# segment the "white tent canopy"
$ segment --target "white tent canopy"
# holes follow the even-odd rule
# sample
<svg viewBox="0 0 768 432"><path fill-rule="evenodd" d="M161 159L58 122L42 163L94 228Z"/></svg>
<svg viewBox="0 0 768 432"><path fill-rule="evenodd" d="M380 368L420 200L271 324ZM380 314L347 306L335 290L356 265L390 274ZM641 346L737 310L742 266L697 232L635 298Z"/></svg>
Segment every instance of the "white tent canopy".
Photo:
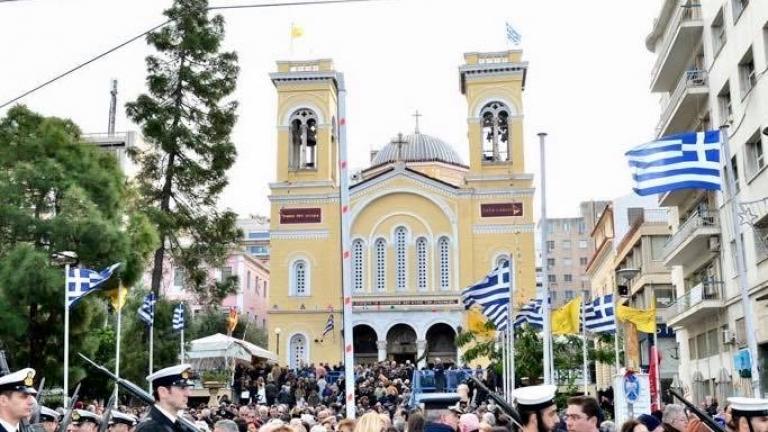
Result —
<svg viewBox="0 0 768 432"><path fill-rule="evenodd" d="M219 333L191 341L191 348L185 353L187 358L196 370L205 370L226 368L228 363L234 360L240 363L251 364L253 360L265 360L269 362L277 362L277 356L273 353L252 343L222 334Z"/></svg>

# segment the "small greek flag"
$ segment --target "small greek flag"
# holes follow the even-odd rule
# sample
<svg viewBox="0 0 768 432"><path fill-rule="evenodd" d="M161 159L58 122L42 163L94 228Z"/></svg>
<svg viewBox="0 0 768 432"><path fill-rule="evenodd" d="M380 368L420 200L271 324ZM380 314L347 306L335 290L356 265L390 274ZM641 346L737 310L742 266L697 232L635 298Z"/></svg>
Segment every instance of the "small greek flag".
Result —
<svg viewBox="0 0 768 432"><path fill-rule="evenodd" d="M467 288L462 291L462 299L465 309L468 309L474 305L479 305L482 310L482 314L490 321L494 324L497 330L501 331L505 330L508 324L508 310L510 299L510 278L509 261L507 260L493 270L481 281Z"/></svg>
<svg viewBox="0 0 768 432"><path fill-rule="evenodd" d="M333 331L334 327L334 318L333 314L329 314L329 316L322 334L323 338L325 336L332 331Z"/></svg>
<svg viewBox="0 0 768 432"><path fill-rule="evenodd" d="M516 45L520 43L521 41L521 35L507 22L505 23L506 31L506 36L508 41L511 42Z"/></svg>
<svg viewBox="0 0 768 432"><path fill-rule="evenodd" d="M713 130L704 132L689 132L667 136L634 148L626 153L630 166L633 170L634 190L638 195L652 195L681 189L721 190L720 163L720 131Z"/></svg>
<svg viewBox="0 0 768 432"><path fill-rule="evenodd" d="M100 272L88 269L80 268L71 268L66 276L67 296L67 307L70 307L81 299L86 295L95 290L112 276L114 270L120 266L120 263L116 263L105 269Z"/></svg>
<svg viewBox="0 0 768 432"><path fill-rule="evenodd" d="M184 327L184 307L182 303L179 303L174 309L172 320L172 327L174 331L181 331Z"/></svg>
<svg viewBox="0 0 768 432"><path fill-rule="evenodd" d="M596 298L591 302L586 303L584 311L584 324L587 331L594 333L612 333L616 331L616 325L614 309L613 294L609 294L605 296Z"/></svg>
<svg viewBox="0 0 768 432"><path fill-rule="evenodd" d="M156 300L154 293L150 292L144 299L143 303L138 310L138 315L141 320L148 326L152 326L154 321L155 306Z"/></svg>
<svg viewBox="0 0 768 432"><path fill-rule="evenodd" d="M516 328L526 324L542 330L544 321L543 314L543 299L536 299L530 301L522 306L516 315L514 325Z"/></svg>

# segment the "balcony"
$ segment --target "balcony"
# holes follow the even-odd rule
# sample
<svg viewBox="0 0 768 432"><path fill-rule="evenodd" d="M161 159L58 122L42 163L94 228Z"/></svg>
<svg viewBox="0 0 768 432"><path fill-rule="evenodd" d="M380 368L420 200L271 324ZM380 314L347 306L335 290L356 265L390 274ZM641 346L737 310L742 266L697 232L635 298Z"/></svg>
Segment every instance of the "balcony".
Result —
<svg viewBox="0 0 768 432"><path fill-rule="evenodd" d="M704 26L700 4L696 1L689 0L679 5L668 22L666 28L661 45L655 51L657 58L651 73L651 92L664 92L671 91L677 78L683 73L692 54L701 40Z"/></svg>
<svg viewBox="0 0 768 432"><path fill-rule="evenodd" d="M706 71L702 70L689 70L683 74L671 95L656 127L656 136L660 137L685 130L690 125L691 121L699 112L701 107L707 104L708 96L708 76Z"/></svg>
<svg viewBox="0 0 768 432"><path fill-rule="evenodd" d="M696 285L682 297L678 298L677 300L659 314L664 322L670 327L684 327L692 325L697 321L724 307L723 296L723 284L721 281L707 280Z"/></svg>
<svg viewBox="0 0 768 432"><path fill-rule="evenodd" d="M677 231L672 235L665 245L663 253L665 266L682 265L688 264L699 258L704 254L716 253L715 246L719 247L719 237L717 244L710 243L710 237L715 236L719 236L721 232L717 210L704 210L694 214L678 227Z"/></svg>

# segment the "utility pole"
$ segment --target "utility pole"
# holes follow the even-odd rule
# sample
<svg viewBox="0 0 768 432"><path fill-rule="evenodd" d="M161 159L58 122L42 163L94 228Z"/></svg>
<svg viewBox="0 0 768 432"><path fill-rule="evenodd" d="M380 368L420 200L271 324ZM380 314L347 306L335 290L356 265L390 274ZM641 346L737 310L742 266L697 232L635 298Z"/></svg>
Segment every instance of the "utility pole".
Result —
<svg viewBox="0 0 768 432"><path fill-rule="evenodd" d="M117 80L112 78L111 83L109 116L108 123L108 136L114 136L115 132L116 107L117 103Z"/></svg>

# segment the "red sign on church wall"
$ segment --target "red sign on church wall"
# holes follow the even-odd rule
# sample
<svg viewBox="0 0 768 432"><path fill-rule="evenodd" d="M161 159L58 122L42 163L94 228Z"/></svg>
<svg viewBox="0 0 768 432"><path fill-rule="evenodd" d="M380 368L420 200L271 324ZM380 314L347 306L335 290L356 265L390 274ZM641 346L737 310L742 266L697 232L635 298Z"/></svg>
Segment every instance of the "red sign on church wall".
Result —
<svg viewBox="0 0 768 432"><path fill-rule="evenodd" d="M510 202L506 203L499 203L481 204L481 217L500 217L523 216L523 203L519 202Z"/></svg>
<svg viewBox="0 0 768 432"><path fill-rule="evenodd" d="M321 208L282 208L280 211L280 224L297 224L320 223L322 218Z"/></svg>

